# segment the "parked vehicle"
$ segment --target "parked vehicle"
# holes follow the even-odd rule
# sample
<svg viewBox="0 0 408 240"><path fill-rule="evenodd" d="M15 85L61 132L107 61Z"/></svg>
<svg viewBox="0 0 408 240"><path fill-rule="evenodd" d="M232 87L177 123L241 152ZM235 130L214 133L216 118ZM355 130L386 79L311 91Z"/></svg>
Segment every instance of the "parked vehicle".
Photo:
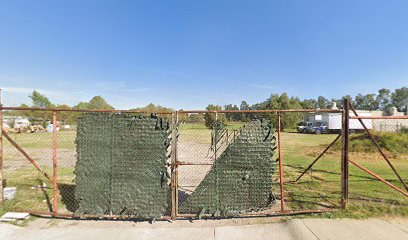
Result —
<svg viewBox="0 0 408 240"><path fill-rule="evenodd" d="M322 122L313 122L315 123L309 122L303 122L298 124L298 132L303 133L316 133L314 134L328 133L329 131L327 124L328 123Z"/></svg>
<svg viewBox="0 0 408 240"><path fill-rule="evenodd" d="M313 123L309 122L301 122L300 124L299 122L297 129L299 133L308 133L310 128L312 127Z"/></svg>
<svg viewBox="0 0 408 240"><path fill-rule="evenodd" d="M325 133L340 133L342 128L342 113L306 113L304 117L305 121L298 125L298 131L302 133L314 133L318 134ZM358 119L349 119L349 125L350 133L361 131L364 129ZM372 129L372 119L364 119L362 120L368 129ZM361 116L371 116L371 113L362 112L358 114ZM354 113L350 113L350 116L354 116Z"/></svg>
<svg viewBox="0 0 408 240"><path fill-rule="evenodd" d="M308 124L311 124L307 122L301 122L297 124L297 131L300 133L307 133L307 130Z"/></svg>

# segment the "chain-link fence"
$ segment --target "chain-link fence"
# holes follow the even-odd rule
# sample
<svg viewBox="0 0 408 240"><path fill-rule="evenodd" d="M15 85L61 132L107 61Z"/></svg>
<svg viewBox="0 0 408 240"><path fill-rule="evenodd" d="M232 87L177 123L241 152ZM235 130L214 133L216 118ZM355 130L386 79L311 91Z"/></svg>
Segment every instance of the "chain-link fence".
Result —
<svg viewBox="0 0 408 240"><path fill-rule="evenodd" d="M179 120L178 157L178 192L179 214L192 214L202 216L209 214L215 216L226 216L259 212L273 208L276 202L275 196L278 192L274 189L279 186L274 178L276 171L274 156L277 142L270 119L248 119L241 122L237 114L184 112L178 114Z"/></svg>
<svg viewBox="0 0 408 240"><path fill-rule="evenodd" d="M3 139L3 185L8 192L16 189L14 199L5 201L0 211L27 211L32 213L75 217L103 217L157 219L161 218L194 217L267 216L283 214L330 211L340 207L345 190L341 183L347 180L342 167L345 158L344 143L347 139L343 130L346 122L350 122L350 159L357 157L365 159L361 164L367 168L372 155L368 152L361 153L354 150L353 139L364 135L364 127L346 120L342 110L191 111L149 114L126 111L74 111L3 108ZM372 183L373 179L355 172L351 168L349 178L350 200L361 199L377 200L382 197L381 192L364 190L359 186L365 181ZM406 173L406 155L402 154L391 163L400 172ZM401 197L389 196L387 201L402 203L405 199L402 193ZM394 183L392 168L390 174L383 177ZM362 120L372 128L376 125L370 120ZM399 135L406 134L400 126Z"/></svg>
<svg viewBox="0 0 408 240"><path fill-rule="evenodd" d="M51 212L54 211L52 190L53 188L53 133L46 130L46 126L35 123L38 119L33 116L49 116L52 120L52 116L42 111L34 112L24 112L25 115L32 115L33 124L30 123L27 118L23 117L21 113L10 111L4 113L3 126L9 126L3 130L3 161L3 174L4 198L7 199L13 196L15 191L16 197L12 200L5 200L3 209L9 209L24 210L29 209L35 211Z"/></svg>
<svg viewBox="0 0 408 240"><path fill-rule="evenodd" d="M397 216L406 213L408 208L408 203L407 199L408 195L408 131L406 131L408 124L408 117L404 115L372 116L367 116L357 111L350 104L350 123L354 122L361 130L354 133L349 136L348 146L350 167L349 176L349 197L353 208L358 209L363 214L370 212L370 215L380 215L386 213Z"/></svg>

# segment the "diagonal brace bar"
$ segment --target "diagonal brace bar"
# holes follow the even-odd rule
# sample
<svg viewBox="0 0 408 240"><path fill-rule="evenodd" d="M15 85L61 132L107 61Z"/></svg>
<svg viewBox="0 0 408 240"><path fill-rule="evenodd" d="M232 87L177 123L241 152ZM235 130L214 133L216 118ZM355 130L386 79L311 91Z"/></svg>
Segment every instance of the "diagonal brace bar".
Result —
<svg viewBox="0 0 408 240"><path fill-rule="evenodd" d="M407 193L401 189L392 184L379 176L373 172L372 172L366 168L350 160L348 161L351 163L362 170L380 181L384 183L395 190L399 192L407 197L408 197L408 193Z"/></svg>
<svg viewBox="0 0 408 240"><path fill-rule="evenodd" d="M393 166L388 158L382 150L381 148L368 129L362 120L362 119L358 118L359 122L360 122L367 133L371 140L378 150L383 157L391 168L402 184L407 191L408 191L408 188L405 182L404 181ZM350 103L350 107L356 116L358 116L357 112L356 111L352 105Z"/></svg>
<svg viewBox="0 0 408 240"><path fill-rule="evenodd" d="M10 143L21 153L26 157L28 161L30 161L35 168L41 173L51 182L53 182L51 178L45 171L41 170L37 162L28 155L13 139L3 130L2 131L3 136L5 136Z"/></svg>
<svg viewBox="0 0 408 240"><path fill-rule="evenodd" d="M313 167L313 166L327 151L338 141L341 136L341 134L339 134L326 148L310 165L306 168L295 181L296 182L309 170Z"/></svg>

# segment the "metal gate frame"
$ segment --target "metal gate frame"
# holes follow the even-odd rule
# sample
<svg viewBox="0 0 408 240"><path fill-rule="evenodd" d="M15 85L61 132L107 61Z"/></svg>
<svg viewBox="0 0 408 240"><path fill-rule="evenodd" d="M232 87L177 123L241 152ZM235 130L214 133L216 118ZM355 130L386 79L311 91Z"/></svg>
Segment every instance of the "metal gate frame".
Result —
<svg viewBox="0 0 408 240"><path fill-rule="evenodd" d="M119 113L147 113L143 111L131 110L95 110L73 109L41 108L5 107L1 104L1 95L0 98L0 182L3 180L3 137L9 141L32 165L52 183L53 187L53 207L52 211L36 211L24 210L35 215L59 217L66 218L79 218L73 214L67 214L59 212L58 207L59 190L58 189L58 176L57 143L58 138L57 127L57 118L59 112L96 112ZM342 142L341 159L341 207L346 209L348 201L348 168L350 163L361 169L392 188L408 197L408 193L393 185L374 173L354 162L349 160L348 155L349 133L348 128L350 119L358 119L362 123L373 142L398 177L399 176L395 169L362 122L362 119L374 119L374 117L368 117L358 116L354 109L350 104L348 98L344 102L344 108L340 110L327 109L269 110L230 110L208 111L197 110L168 112L161 112L156 114L171 115L171 121L173 130L177 128L179 114L198 113L275 113L278 117L278 136L279 180L281 203L280 210L263 214L252 213L244 214L235 217L260 217L281 216L302 214L328 212L334 211L337 209L297 210L289 210L285 209L285 194L284 185L285 181L283 175L284 170L283 165L284 157L282 154L281 131L281 114L291 112L305 113L308 112L332 112L342 113L343 117L343 131L336 138L305 170L296 180L297 182L329 149L332 146L341 138ZM51 176L42 170L33 158L22 148L2 129L3 113L4 110L34 111L52 111L53 141L53 171ZM178 161L177 144L177 131L173 131L172 136L171 157L170 169L171 173L170 185L171 193L171 214L159 218L173 220L191 218L196 218L198 215L190 214L178 214L178 167L184 163ZM107 219L132 219L132 216L98 215L85 215L80 218L98 219L102 218ZM0 205L3 201L3 185L0 184ZM354 112L356 116L349 116L349 107ZM394 119L398 117L382 117L382 119ZM401 116L397 119L408 119L408 116ZM203 216L209 218L212 216Z"/></svg>

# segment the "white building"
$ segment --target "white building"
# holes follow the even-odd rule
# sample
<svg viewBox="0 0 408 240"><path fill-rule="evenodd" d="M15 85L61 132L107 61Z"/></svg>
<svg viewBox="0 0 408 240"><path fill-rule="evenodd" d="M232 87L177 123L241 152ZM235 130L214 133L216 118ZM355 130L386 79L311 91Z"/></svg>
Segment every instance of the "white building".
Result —
<svg viewBox="0 0 408 240"><path fill-rule="evenodd" d="M403 128L408 128L408 119L363 119L364 123L368 129L373 129L374 131L391 132L399 132ZM308 122L313 124L322 122L327 126L329 130L340 130L342 126L342 120L341 113L320 113L317 112L313 113L305 113L304 117L304 121ZM357 114L360 116L405 116L404 112L398 112L397 108L393 107L386 111L379 111L357 110ZM351 119L349 123L350 129L360 130L364 128L363 127L358 119ZM331 104L331 109L338 109L335 102ZM350 116L355 116L354 112L350 111Z"/></svg>

